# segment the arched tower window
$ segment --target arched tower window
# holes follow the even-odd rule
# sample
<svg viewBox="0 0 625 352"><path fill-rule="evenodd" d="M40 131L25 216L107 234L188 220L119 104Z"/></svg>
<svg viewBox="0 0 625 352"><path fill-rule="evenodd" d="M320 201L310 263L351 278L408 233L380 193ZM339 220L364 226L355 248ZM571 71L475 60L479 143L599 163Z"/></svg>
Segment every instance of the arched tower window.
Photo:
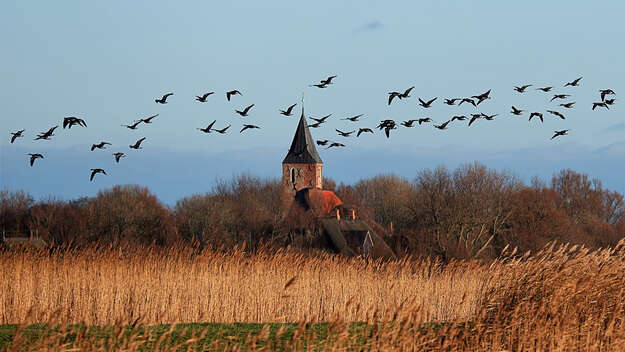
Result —
<svg viewBox="0 0 625 352"><path fill-rule="evenodd" d="M295 184L296 173L295 168L291 168L291 183L294 184Z"/></svg>

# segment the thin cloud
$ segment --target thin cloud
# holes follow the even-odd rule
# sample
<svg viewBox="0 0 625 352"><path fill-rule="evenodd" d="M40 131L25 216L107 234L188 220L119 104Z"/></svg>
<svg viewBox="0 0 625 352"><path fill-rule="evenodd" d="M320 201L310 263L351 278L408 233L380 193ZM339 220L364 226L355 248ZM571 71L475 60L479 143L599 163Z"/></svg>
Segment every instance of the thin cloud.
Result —
<svg viewBox="0 0 625 352"><path fill-rule="evenodd" d="M374 21L367 22L355 28L354 31L355 34L359 33L368 32L379 30L383 28L385 26L379 21L376 20Z"/></svg>
<svg viewBox="0 0 625 352"><path fill-rule="evenodd" d="M605 131L603 132L610 132L621 131L625 130L625 123L618 123L613 125L612 125L603 130Z"/></svg>

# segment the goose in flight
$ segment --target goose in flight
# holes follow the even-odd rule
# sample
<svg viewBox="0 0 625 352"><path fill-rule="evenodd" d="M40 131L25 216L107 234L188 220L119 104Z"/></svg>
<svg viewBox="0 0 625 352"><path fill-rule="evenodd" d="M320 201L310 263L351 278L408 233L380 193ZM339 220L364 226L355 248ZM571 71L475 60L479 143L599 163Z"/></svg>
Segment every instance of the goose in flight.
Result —
<svg viewBox="0 0 625 352"><path fill-rule="evenodd" d="M580 81L583 77L580 77L572 81L565 84L565 87L570 86L574 86L572 87L578 86Z"/></svg>
<svg viewBox="0 0 625 352"><path fill-rule="evenodd" d="M111 143L103 141L99 142L101 143L96 144L92 144L90 150L93 151L97 148L98 149L106 149L105 145L111 145Z"/></svg>
<svg viewBox="0 0 625 352"><path fill-rule="evenodd" d="M147 138L145 137L142 138L136 141L137 142L133 145L128 146L132 149L143 149L140 146L142 142Z"/></svg>
<svg viewBox="0 0 625 352"><path fill-rule="evenodd" d="M419 118L418 120L418 124L421 125L423 123L432 122L434 121L430 118Z"/></svg>
<svg viewBox="0 0 625 352"><path fill-rule="evenodd" d="M571 95L565 94L555 94L550 101L552 101L556 99L565 99Z"/></svg>
<svg viewBox="0 0 625 352"><path fill-rule="evenodd" d="M329 149L333 147L345 147L345 145L341 143L336 142L332 142L327 148L324 149Z"/></svg>
<svg viewBox="0 0 625 352"><path fill-rule="evenodd" d="M388 119L386 120L382 120L378 126L376 126L377 128L381 130L387 128L393 128L396 126L396 122L394 120Z"/></svg>
<svg viewBox="0 0 625 352"><path fill-rule="evenodd" d="M512 111L511 112L512 114L517 115L517 116L522 114L524 110L520 109L515 108L517 107L511 106Z"/></svg>
<svg viewBox="0 0 625 352"><path fill-rule="evenodd" d="M68 117L64 117L62 125L64 130L67 126L70 130L73 125L78 125L83 127L87 127L86 122L82 119L72 116Z"/></svg>
<svg viewBox="0 0 625 352"><path fill-rule="evenodd" d="M196 96L196 100L203 103L207 101L207 98L211 95L215 93L212 91L210 92L204 93L204 94L200 96Z"/></svg>
<svg viewBox="0 0 625 352"><path fill-rule="evenodd" d="M127 156L122 152L115 152L117 153L112 153L112 154L114 157L116 162L119 163L119 162L121 158Z"/></svg>
<svg viewBox="0 0 625 352"><path fill-rule="evenodd" d="M458 100L462 100L458 98L453 98L451 99L444 99L444 103L447 105L451 105L449 106L455 105L455 102Z"/></svg>
<svg viewBox="0 0 625 352"><path fill-rule="evenodd" d="M100 168L93 168L95 169L91 169L90 180L91 181L93 181L95 175L99 173L101 173L105 175L107 175L105 171L106 170L104 170Z"/></svg>
<svg viewBox="0 0 625 352"><path fill-rule="evenodd" d="M397 98L401 100L402 94L402 93L395 91L393 91L388 93L389 97L388 96L388 101L387 105L389 105L392 103L393 99L397 97Z"/></svg>
<svg viewBox="0 0 625 352"><path fill-rule="evenodd" d="M434 127L440 130L444 130L447 129L447 125L449 124L451 120L449 120L439 125L434 125Z"/></svg>
<svg viewBox="0 0 625 352"><path fill-rule="evenodd" d="M155 102L161 104L165 104L167 103L167 99L168 97L173 95L173 93L166 93L159 99L155 99Z"/></svg>
<svg viewBox="0 0 625 352"><path fill-rule="evenodd" d="M546 87L541 87L536 89L536 90L540 90L544 92L550 92L553 88L552 86L548 86Z"/></svg>
<svg viewBox="0 0 625 352"><path fill-rule="evenodd" d="M129 125L122 124L121 126L130 129L134 130L138 128L137 127L142 121L141 119L136 121L133 124Z"/></svg>
<svg viewBox="0 0 625 352"><path fill-rule="evenodd" d="M573 106L576 102L570 102L566 103L562 103L558 105L561 106L565 108L572 108Z"/></svg>
<svg viewBox="0 0 625 352"><path fill-rule="evenodd" d="M420 105L425 108L430 108L432 103L438 98L436 97L426 102L420 98L418 99L419 101L419 105Z"/></svg>
<svg viewBox="0 0 625 352"><path fill-rule="evenodd" d="M551 138L551 140L559 136L567 135L567 134L569 130L568 129L566 130L554 131L554 135Z"/></svg>
<svg viewBox="0 0 625 352"><path fill-rule="evenodd" d="M540 119L541 123L544 122L543 118L543 114L539 112L532 112L529 117L528 121L532 121L530 120L535 116L536 116Z"/></svg>
<svg viewBox="0 0 625 352"><path fill-rule="evenodd" d="M139 120L138 121L138 122L149 123L147 124L151 123L151 120L160 115L158 114L154 114L156 115L153 115L147 118L143 118Z"/></svg>
<svg viewBox="0 0 625 352"><path fill-rule="evenodd" d="M372 129L368 128L359 128L357 135L358 138L362 133L374 133Z"/></svg>
<svg viewBox="0 0 625 352"><path fill-rule="evenodd" d="M400 97L401 99L410 97L409 93L416 87L412 86L411 87L407 89L401 94L400 93Z"/></svg>
<svg viewBox="0 0 625 352"><path fill-rule="evenodd" d="M308 86L311 87L315 87L323 89L323 88L327 88L328 83L320 83L318 84L313 84Z"/></svg>
<svg viewBox="0 0 625 352"><path fill-rule="evenodd" d="M312 124L307 124L308 127L313 128L318 128L323 124L319 122L317 122Z"/></svg>
<svg viewBox="0 0 625 352"><path fill-rule="evenodd" d="M332 81L332 80L338 76L334 75L331 75L333 76L330 76L326 79L325 80L321 80L320 83L323 84L328 85L333 84Z"/></svg>
<svg viewBox="0 0 625 352"><path fill-rule="evenodd" d="M260 129L260 127L255 125L249 124L244 124L242 129L240 130L240 134L241 133L246 130L249 129Z"/></svg>
<svg viewBox="0 0 625 352"><path fill-rule="evenodd" d="M528 85L516 86L515 85L514 90L520 93L524 93L527 88L533 85L529 84L526 84Z"/></svg>
<svg viewBox="0 0 625 352"><path fill-rule="evenodd" d="M348 120L352 122L357 122L360 117L364 115L365 114L360 114L358 115L357 115L350 117L342 119L340 120Z"/></svg>
<svg viewBox="0 0 625 352"><path fill-rule="evenodd" d="M256 104L251 104L241 111L242 110L235 110L236 113L243 117L249 116L248 115L249 110Z"/></svg>
<svg viewBox="0 0 625 352"><path fill-rule="evenodd" d="M492 121L494 118L494 117L498 116L498 114L490 115L486 115L488 114L481 113L482 117L486 120L488 121Z"/></svg>
<svg viewBox="0 0 625 352"><path fill-rule="evenodd" d="M220 130L218 129L213 129L214 131L219 133L221 134L225 134L227 130L232 126L230 125L227 126Z"/></svg>
<svg viewBox="0 0 625 352"><path fill-rule="evenodd" d="M316 144L320 146L324 146L328 144L327 143L330 141L328 140L318 140L317 139Z"/></svg>
<svg viewBox="0 0 625 352"><path fill-rule="evenodd" d="M28 154L30 157L30 166L32 167L36 159L41 158L43 159L45 157L41 154L37 153L28 153Z"/></svg>
<svg viewBox="0 0 625 352"><path fill-rule="evenodd" d="M409 128L412 127L414 127L414 123L418 121L418 119L412 119L405 121L401 122L401 126L402 125Z"/></svg>
<svg viewBox="0 0 625 352"><path fill-rule="evenodd" d="M491 89L489 89L489 90L481 94L473 96L470 97L473 98L474 98L478 100L479 101L475 104L478 105L485 100L490 98Z"/></svg>
<svg viewBox="0 0 625 352"><path fill-rule="evenodd" d="M347 132L342 131L337 129L335 129L336 132L343 137L349 137L350 135L351 134L355 132L355 130Z"/></svg>
<svg viewBox="0 0 625 352"><path fill-rule="evenodd" d="M607 103L605 102L593 102L592 110L595 110L596 107L603 107L609 110L609 107Z"/></svg>
<svg viewBox="0 0 625 352"><path fill-rule="evenodd" d="M451 122L456 121L454 120L464 121L468 118L464 115L457 115L452 117Z"/></svg>
<svg viewBox="0 0 625 352"><path fill-rule="evenodd" d="M607 99L604 101L609 107L609 105L613 105L614 104L616 99L612 98L614 99Z"/></svg>
<svg viewBox="0 0 625 352"><path fill-rule="evenodd" d="M481 113L479 114L472 114L472 116L470 120L469 121L468 126L471 126L476 120L481 118L483 117Z"/></svg>
<svg viewBox="0 0 625 352"><path fill-rule="evenodd" d="M214 121L209 124L206 128L196 128L199 130L205 133L210 133L212 128L216 121L215 119Z"/></svg>
<svg viewBox="0 0 625 352"><path fill-rule="evenodd" d="M604 101L606 95L615 95L615 92L611 89L603 89L598 91L601 93L601 100Z"/></svg>
<svg viewBox="0 0 625 352"><path fill-rule="evenodd" d="M316 118L310 117L310 119L316 121L318 123L323 123L333 114L329 114L320 118Z"/></svg>
<svg viewBox="0 0 625 352"><path fill-rule="evenodd" d="M298 104L292 104L285 110L283 110L279 109L280 114L284 115L285 116L292 116L292 112L293 108Z"/></svg>
<svg viewBox="0 0 625 352"><path fill-rule="evenodd" d="M229 102L231 98L234 95L239 94L237 95L242 95L242 93L238 90L231 90L226 92L226 97Z"/></svg>
<svg viewBox="0 0 625 352"><path fill-rule="evenodd" d="M44 132L41 133L36 136L35 140L41 140L41 139L45 140L49 140L51 136L55 136L54 135L53 133L56 128L58 128L58 125L51 127L48 131Z"/></svg>
<svg viewBox="0 0 625 352"><path fill-rule="evenodd" d="M12 136L10 141L11 145L17 138L24 137L23 134L23 132L26 130L24 129L20 130L16 131L18 132L11 133Z"/></svg>
<svg viewBox="0 0 625 352"><path fill-rule="evenodd" d="M475 108L476 106L475 101L473 99L469 98L462 98L462 99L458 105L459 106L463 104L461 103L465 103L465 102L470 104L474 106Z"/></svg>
<svg viewBox="0 0 625 352"><path fill-rule="evenodd" d="M557 111L553 110L547 110L547 112L553 115L557 116L562 119L564 120L566 119L564 115L561 113Z"/></svg>

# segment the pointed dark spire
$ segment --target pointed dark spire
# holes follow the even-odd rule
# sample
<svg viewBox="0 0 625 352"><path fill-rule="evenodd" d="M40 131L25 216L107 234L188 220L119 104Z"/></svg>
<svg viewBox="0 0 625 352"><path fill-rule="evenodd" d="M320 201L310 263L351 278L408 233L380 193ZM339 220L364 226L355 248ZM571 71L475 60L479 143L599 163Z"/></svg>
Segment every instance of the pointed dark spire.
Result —
<svg viewBox="0 0 625 352"><path fill-rule="evenodd" d="M302 94L302 110L301 115L291 146L287 155L284 159L282 163L311 163L309 164L323 163L317 152L314 141L309 130L304 113L304 97Z"/></svg>

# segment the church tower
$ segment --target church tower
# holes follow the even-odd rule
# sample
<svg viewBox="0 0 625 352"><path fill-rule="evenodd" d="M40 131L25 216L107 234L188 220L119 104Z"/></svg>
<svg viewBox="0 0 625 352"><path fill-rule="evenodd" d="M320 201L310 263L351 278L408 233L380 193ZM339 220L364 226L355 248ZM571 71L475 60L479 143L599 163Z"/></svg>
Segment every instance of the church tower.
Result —
<svg viewBox="0 0 625 352"><path fill-rule="evenodd" d="M302 99L302 113L289 150L282 163L282 185L284 196L288 199L294 199L295 193L300 190L305 188L322 189L322 171L323 163L317 152L314 141L309 130L304 113L303 98Z"/></svg>

